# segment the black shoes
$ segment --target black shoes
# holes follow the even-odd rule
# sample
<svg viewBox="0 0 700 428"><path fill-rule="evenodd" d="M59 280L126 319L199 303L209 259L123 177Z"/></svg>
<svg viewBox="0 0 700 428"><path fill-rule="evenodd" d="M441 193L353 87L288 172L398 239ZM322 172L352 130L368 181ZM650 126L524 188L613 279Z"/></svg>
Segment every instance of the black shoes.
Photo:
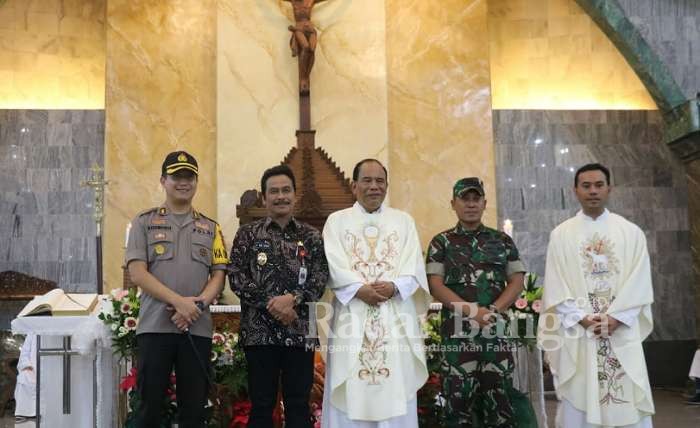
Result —
<svg viewBox="0 0 700 428"><path fill-rule="evenodd" d="M685 404L692 405L699 405L700 407L700 392L698 392L693 396L689 397L685 402Z"/></svg>

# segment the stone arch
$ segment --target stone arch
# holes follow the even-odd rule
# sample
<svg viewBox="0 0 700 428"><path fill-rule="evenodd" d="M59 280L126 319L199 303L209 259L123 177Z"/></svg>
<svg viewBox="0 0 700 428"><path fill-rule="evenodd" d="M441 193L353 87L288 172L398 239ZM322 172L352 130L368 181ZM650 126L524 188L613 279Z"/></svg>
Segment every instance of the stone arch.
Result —
<svg viewBox="0 0 700 428"><path fill-rule="evenodd" d="M659 108L662 112L667 112L686 102L685 96L665 65L645 40L640 32L628 18L617 0L574 0L584 10L614 44L630 65L647 89Z"/></svg>

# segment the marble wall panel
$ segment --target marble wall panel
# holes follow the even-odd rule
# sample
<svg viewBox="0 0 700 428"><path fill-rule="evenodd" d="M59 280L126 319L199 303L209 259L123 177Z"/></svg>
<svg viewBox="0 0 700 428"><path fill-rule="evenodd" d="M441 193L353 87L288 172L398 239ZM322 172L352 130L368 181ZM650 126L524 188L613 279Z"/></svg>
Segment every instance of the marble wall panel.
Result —
<svg viewBox="0 0 700 428"><path fill-rule="evenodd" d="M43 0L39 1L7 0L0 3L0 109L103 109L105 96L105 11L107 0Z"/></svg>
<svg viewBox="0 0 700 428"><path fill-rule="evenodd" d="M456 217L450 206L452 186L457 179L469 176L480 176L484 182L489 203L484 218L486 224L496 227L495 166L491 117L491 100L489 64L487 0L455 0L434 2L386 0L389 127L389 187L393 205L408 211L414 216L424 247L436 233L455 225Z"/></svg>
<svg viewBox="0 0 700 428"><path fill-rule="evenodd" d="M9 330L11 327L11 322L22 309L26 305L27 301L0 301L0 330Z"/></svg>
<svg viewBox="0 0 700 428"><path fill-rule="evenodd" d="M107 7L106 124L106 138L105 147L107 187L105 213L105 291L122 285L121 265L126 224L141 210L161 204L164 198L159 182L162 161L167 153L177 150L187 150L198 160L200 171L198 190L194 203L197 209L210 216L216 216L216 61L216 0L176 0L164 2L143 0L110 0Z"/></svg>
<svg viewBox="0 0 700 428"><path fill-rule="evenodd" d="M700 89L700 74L697 69L700 65L700 8L696 0L618 0L628 17L640 32L647 42L668 68L674 79L689 100L694 98Z"/></svg>
<svg viewBox="0 0 700 428"><path fill-rule="evenodd" d="M644 86L622 56L610 41L574 0L488 0L489 16L491 82L494 109L656 109L655 105Z"/></svg>
<svg viewBox="0 0 700 428"><path fill-rule="evenodd" d="M700 247L697 246L700 241L700 222L695 221L691 224L690 231L691 252L692 260L692 267L694 275L695 293L696 330L700 333L700 281L696 280L700 277ZM697 160L686 165L687 169L687 174L688 192L695 195L700 195L700 161ZM694 197L688 198L689 214L690 218L696 219L700 218L700 198ZM692 287L688 287L688 295L692 294Z"/></svg>
<svg viewBox="0 0 700 428"><path fill-rule="evenodd" d="M60 287L69 291L94 292L96 288L95 224L93 218L93 191L79 184L90 176L90 167L95 164L104 165L104 111L54 110L0 110L0 155L0 271L12 270L57 282Z"/></svg>
<svg viewBox="0 0 700 428"><path fill-rule="evenodd" d="M499 223L508 217L514 223L514 239L528 268L542 276L544 272L545 254L549 232L557 225L578 211L579 205L572 190L575 169L589 162L600 162L611 168L613 185L610 201L610 209L634 222L645 231L651 259L655 296L654 312L655 326L651 340L683 340L695 338L696 324L694 299L678 296L693 296L692 278L693 260L691 256L690 237L696 228L691 229L688 220L689 207L688 194L693 187L686 183L684 166L661 142L659 113L655 111L528 111L494 110L494 138L498 163L497 167L498 213ZM536 162L554 157L555 163L543 165Z"/></svg>
<svg viewBox="0 0 700 428"><path fill-rule="evenodd" d="M223 0L218 2L217 49L217 108L218 215L226 237L231 240L239 224L234 210L245 190L259 188L259 180L265 169L278 164L296 143L295 133L299 120L297 60L290 55L288 26L293 22L291 5L285 1ZM372 156L384 162L388 160L387 139L387 104L384 1L368 0L355 0L342 2L325 2L314 6L312 18L318 31L318 43L314 65L311 75L311 127L316 130L316 147L323 147L349 177L356 161Z"/></svg>

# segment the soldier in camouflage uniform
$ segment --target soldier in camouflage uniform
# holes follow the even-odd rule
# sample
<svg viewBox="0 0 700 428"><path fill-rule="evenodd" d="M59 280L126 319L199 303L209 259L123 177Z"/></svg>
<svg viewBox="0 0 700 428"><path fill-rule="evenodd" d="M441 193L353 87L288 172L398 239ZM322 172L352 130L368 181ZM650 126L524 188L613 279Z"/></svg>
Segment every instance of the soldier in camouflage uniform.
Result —
<svg viewBox="0 0 700 428"><path fill-rule="evenodd" d="M519 427L511 400L513 364L511 343L504 338L492 337L484 332L495 332L496 313L510 307L522 291L525 268L519 257L518 250L508 235L485 226L481 222L486 201L482 182L477 177L459 179L454 186L451 204L459 220L456 226L435 236L429 245L427 257L427 270L431 294L443 304L441 333L443 348L443 393L446 398L447 427ZM456 317L464 317L462 338L455 330ZM469 325L480 326L479 334L471 335Z"/></svg>

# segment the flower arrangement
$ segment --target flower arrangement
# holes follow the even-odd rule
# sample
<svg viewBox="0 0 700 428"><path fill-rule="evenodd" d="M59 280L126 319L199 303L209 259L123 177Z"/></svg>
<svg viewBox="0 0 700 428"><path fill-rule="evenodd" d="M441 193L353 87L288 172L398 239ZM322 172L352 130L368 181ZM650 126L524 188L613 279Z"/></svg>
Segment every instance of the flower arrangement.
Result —
<svg viewBox="0 0 700 428"><path fill-rule="evenodd" d="M324 391L325 371L326 368L325 363L320 354L317 352L314 359L314 368L313 383L310 398L310 409L312 420L312 424L313 428L320 428L322 419L322 408Z"/></svg>
<svg viewBox="0 0 700 428"><path fill-rule="evenodd" d="M237 333L233 333L226 327L220 332L214 332L212 338L212 349L210 358L215 373L214 382L226 385L234 396L238 396L247 393L247 365L244 353L239 344L239 337Z"/></svg>
<svg viewBox="0 0 700 428"><path fill-rule="evenodd" d="M542 306L542 301L543 287L536 285L538 277L535 273L528 273L525 275L524 288L520 296L506 312L506 316L509 325L507 330L518 345L533 348L536 342L537 327Z"/></svg>
<svg viewBox="0 0 700 428"><path fill-rule="evenodd" d="M248 400L247 363L238 335L226 327L213 333L210 359L213 372L211 390L209 399L207 427L245 428L248 424L252 403ZM101 313L97 316L112 330L112 345L122 361L134 361L136 354L136 333L140 304L136 287L128 290L117 289L112 291L103 305ZM139 397L136 389L138 372L133 366L128 374L122 378L119 387L120 392L127 395L129 410L125 417L124 428L135 427L135 410L139 405ZM311 411L315 428L320 427L322 410L323 376L325 366L321 358L316 358L314 379L320 386L314 385L320 391L312 391ZM163 427L169 427L176 421L177 411L175 375L172 374L163 405ZM283 426L284 417L279 405L273 416L276 426Z"/></svg>
<svg viewBox="0 0 700 428"><path fill-rule="evenodd" d="M121 360L132 357L136 346L136 329L138 325L138 319L140 304L136 288L132 288L128 290L120 289L116 289L112 291L103 305L102 310L98 316L112 331L112 346Z"/></svg>
<svg viewBox="0 0 700 428"><path fill-rule="evenodd" d="M441 348L442 342L442 338L440 334L441 319L440 312L428 315L422 323L422 328L425 335L426 355L426 360L429 376L425 385L417 392L417 399L419 426L424 427L440 427L444 426L444 409L445 399L442 393L442 384L441 367L443 356Z"/></svg>
<svg viewBox="0 0 700 428"><path fill-rule="evenodd" d="M170 428L176 420L177 411L176 396L176 379L175 374L171 374L166 392L162 409L162 423L160 428ZM140 400L136 389L138 372L136 368L132 367L129 373L123 377L119 385L119 390L128 395L128 401L130 409L136 409L139 405ZM136 413L132 411L127 414L124 424L124 428L129 428L136 427Z"/></svg>
<svg viewBox="0 0 700 428"><path fill-rule="evenodd" d="M211 389L209 400L212 405L209 410L208 426L247 427L251 404L247 396L247 363L242 349L239 344L239 338L238 334L231 332L227 326L220 331L215 331L212 336L212 348L210 358L213 371L213 379L214 385Z"/></svg>

